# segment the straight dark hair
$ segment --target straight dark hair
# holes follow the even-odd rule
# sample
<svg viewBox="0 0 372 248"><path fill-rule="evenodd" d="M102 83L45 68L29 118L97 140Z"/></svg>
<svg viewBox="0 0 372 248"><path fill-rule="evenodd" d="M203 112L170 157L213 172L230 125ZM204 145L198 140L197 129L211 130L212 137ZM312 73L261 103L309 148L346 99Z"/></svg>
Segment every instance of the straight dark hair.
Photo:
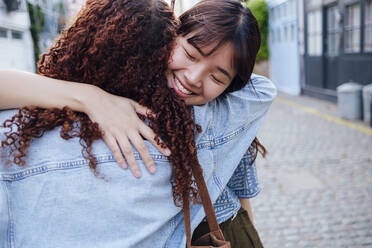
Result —
<svg viewBox="0 0 372 248"><path fill-rule="evenodd" d="M238 73L224 93L240 90L249 82L254 66L257 54L261 44L261 40L257 21L249 9L236 0L203 0L181 15L180 18L181 25L177 32L178 35L186 36L191 33L194 34L187 41L192 45L204 56L209 56L215 51L227 42L232 42L234 49L234 58L233 65ZM214 43L217 45L207 54L203 54L201 48Z"/></svg>

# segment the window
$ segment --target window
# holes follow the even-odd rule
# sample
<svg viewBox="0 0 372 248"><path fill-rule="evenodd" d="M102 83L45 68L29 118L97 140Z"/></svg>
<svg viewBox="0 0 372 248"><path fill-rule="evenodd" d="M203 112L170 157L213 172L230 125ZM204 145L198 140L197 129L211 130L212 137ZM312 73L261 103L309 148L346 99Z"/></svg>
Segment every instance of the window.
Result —
<svg viewBox="0 0 372 248"><path fill-rule="evenodd" d="M296 4L295 0L291 0L290 4L291 8L291 15L292 17L296 17Z"/></svg>
<svg viewBox="0 0 372 248"><path fill-rule="evenodd" d="M295 39L295 24L291 24L291 41L294 41Z"/></svg>
<svg viewBox="0 0 372 248"><path fill-rule="evenodd" d="M327 24L326 28L327 32L326 37L327 46L326 51L327 55L331 56L335 56L339 54L341 37L341 33L342 31L339 22L340 18L338 10L338 6L334 6L327 8L326 17Z"/></svg>
<svg viewBox="0 0 372 248"><path fill-rule="evenodd" d="M367 0L366 5L365 11L364 30L364 50L368 52L371 52L372 50L372 0Z"/></svg>
<svg viewBox="0 0 372 248"><path fill-rule="evenodd" d="M7 38L7 30L2 28L0 28L0 38Z"/></svg>
<svg viewBox="0 0 372 248"><path fill-rule="evenodd" d="M283 6L283 16L286 17L287 17L288 10L287 12L288 3L284 3Z"/></svg>
<svg viewBox="0 0 372 248"><path fill-rule="evenodd" d="M286 25L284 28L284 40L287 41L288 39L288 28Z"/></svg>
<svg viewBox="0 0 372 248"><path fill-rule="evenodd" d="M345 53L356 53L360 51L360 5L358 4L354 4L346 7L345 14L345 23L344 44L344 49Z"/></svg>
<svg viewBox="0 0 372 248"><path fill-rule="evenodd" d="M277 34L276 38L277 42L280 42L281 40L281 31L279 27L277 30Z"/></svg>
<svg viewBox="0 0 372 248"><path fill-rule="evenodd" d="M308 54L312 56L320 56L322 53L322 14L321 10L318 10L314 11L308 12L307 17L307 25L308 27L307 32Z"/></svg>
<svg viewBox="0 0 372 248"><path fill-rule="evenodd" d="M11 34L13 39L18 39L18 40L22 39L22 32L14 31L12 31Z"/></svg>

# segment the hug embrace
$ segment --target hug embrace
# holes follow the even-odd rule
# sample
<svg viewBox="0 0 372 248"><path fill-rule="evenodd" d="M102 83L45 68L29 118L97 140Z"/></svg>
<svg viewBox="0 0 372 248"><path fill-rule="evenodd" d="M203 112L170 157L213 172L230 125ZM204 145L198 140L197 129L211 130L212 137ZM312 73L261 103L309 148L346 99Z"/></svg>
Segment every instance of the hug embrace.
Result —
<svg viewBox="0 0 372 248"><path fill-rule="evenodd" d="M257 189L252 191L251 175L255 173L254 161L259 151L264 155L266 151L255 136L276 94L276 89L268 79L252 74L256 56L260 46L260 37L257 22L248 8L234 0L203 0L177 18L167 3L161 0L88 0L72 25L62 33L55 43L38 61L38 75L15 71L0 71L0 141L0 247L100 247L189 247L200 237L209 232L204 210L200 202L201 191L196 182L195 168L201 169L222 232L232 247L263 247L249 217L249 198L257 193ZM188 208L193 242L186 234L183 209Z"/></svg>

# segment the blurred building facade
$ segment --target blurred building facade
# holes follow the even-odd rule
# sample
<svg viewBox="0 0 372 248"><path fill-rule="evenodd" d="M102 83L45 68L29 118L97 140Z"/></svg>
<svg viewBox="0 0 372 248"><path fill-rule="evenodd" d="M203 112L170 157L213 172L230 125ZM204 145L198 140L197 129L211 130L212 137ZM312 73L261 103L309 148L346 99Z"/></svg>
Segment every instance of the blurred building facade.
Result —
<svg viewBox="0 0 372 248"><path fill-rule="evenodd" d="M32 72L35 72L35 63L33 43L30 30L31 26L29 12L27 6L27 2L35 6L39 5L44 16L44 27L40 35L38 43L41 53L45 52L47 48L51 46L62 30L72 22L80 8L86 0L0 0L0 69L14 69Z"/></svg>
<svg viewBox="0 0 372 248"><path fill-rule="evenodd" d="M305 94L333 101L337 100L336 87L346 82L353 81L365 85L372 83L372 0L294 0L296 7L296 18L288 14L292 4L292 0L268 0L270 17L269 24L271 71L272 78L280 90L294 94L301 92ZM292 36L292 23L297 23L294 40L287 38ZM292 55L297 51L297 59ZM294 83L297 76L299 83Z"/></svg>
<svg viewBox="0 0 372 248"><path fill-rule="evenodd" d="M298 25L299 27L298 1L294 0L272 0L267 2L269 10L269 36L270 58L270 77L280 91L281 91L297 95L301 93L300 74L299 40Z"/></svg>
<svg viewBox="0 0 372 248"><path fill-rule="evenodd" d="M328 1L313 0L304 2L304 28L305 50L302 58L304 65L304 79L303 90L305 94L323 97L332 100L336 98L336 87L339 85L348 81L354 81L363 85L372 84L372 0L340 0L336 1L326 0Z"/></svg>
<svg viewBox="0 0 372 248"><path fill-rule="evenodd" d="M26 5L26 1L6 1L0 0L0 69L17 69L32 72L35 70L33 53L33 45L29 27L30 29L30 21Z"/></svg>

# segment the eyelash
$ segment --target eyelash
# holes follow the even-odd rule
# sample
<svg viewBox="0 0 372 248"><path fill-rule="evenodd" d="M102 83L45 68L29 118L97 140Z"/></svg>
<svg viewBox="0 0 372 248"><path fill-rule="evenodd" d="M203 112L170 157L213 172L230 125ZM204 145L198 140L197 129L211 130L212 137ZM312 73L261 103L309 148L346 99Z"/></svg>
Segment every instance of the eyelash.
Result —
<svg viewBox="0 0 372 248"><path fill-rule="evenodd" d="M211 74L212 79L218 83L221 84L225 84L219 80L212 75Z"/></svg>
<svg viewBox="0 0 372 248"><path fill-rule="evenodd" d="M192 56L186 51L188 50L184 49L187 56L191 61L194 61L195 59L196 58Z"/></svg>
<svg viewBox="0 0 372 248"><path fill-rule="evenodd" d="M184 49L185 52L188 58L192 61L194 61L196 58L192 56L188 53L186 49ZM225 84L219 80L212 75L211 74L212 79L216 82L220 84Z"/></svg>

